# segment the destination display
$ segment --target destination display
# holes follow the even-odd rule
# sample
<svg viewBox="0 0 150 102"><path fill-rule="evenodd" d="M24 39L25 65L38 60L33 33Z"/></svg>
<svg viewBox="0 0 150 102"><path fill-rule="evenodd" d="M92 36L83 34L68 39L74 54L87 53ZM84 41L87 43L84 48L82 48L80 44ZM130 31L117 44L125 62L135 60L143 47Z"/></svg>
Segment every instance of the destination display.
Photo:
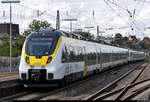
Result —
<svg viewBox="0 0 150 102"><path fill-rule="evenodd" d="M39 37L41 38L37 37L35 38L31 38L31 41L52 41L53 39L54 38L46 37Z"/></svg>

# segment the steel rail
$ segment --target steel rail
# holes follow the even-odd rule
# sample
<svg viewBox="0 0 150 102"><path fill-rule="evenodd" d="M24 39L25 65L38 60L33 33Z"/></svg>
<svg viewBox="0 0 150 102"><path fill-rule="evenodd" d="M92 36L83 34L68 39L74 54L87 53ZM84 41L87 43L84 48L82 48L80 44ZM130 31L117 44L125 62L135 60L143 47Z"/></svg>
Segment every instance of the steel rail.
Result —
<svg viewBox="0 0 150 102"><path fill-rule="evenodd" d="M131 99L144 91L150 88L150 84L149 84L145 86L141 88L140 88L136 91L130 95L125 98L125 100L127 100Z"/></svg>
<svg viewBox="0 0 150 102"><path fill-rule="evenodd" d="M120 77L106 86L95 93L85 98L85 100L92 100L97 97L101 94L107 89L113 85L114 85L128 75L132 72L139 67L139 65L133 69L128 71L128 72L124 74Z"/></svg>
<svg viewBox="0 0 150 102"><path fill-rule="evenodd" d="M67 86L60 88L59 88L55 90L53 90L49 92L36 97L29 99L32 100L39 100L45 97L53 94L59 92L70 88L77 85L87 81L89 80L93 80L92 79L97 77L101 74L98 74L92 77L88 77L85 79L81 79L80 81L72 83L73 84L70 84ZM21 96L17 97L14 97L10 98L15 100L15 98L19 98ZM109 70L108 69L108 71L109 71Z"/></svg>
<svg viewBox="0 0 150 102"><path fill-rule="evenodd" d="M133 81L126 86L120 93L119 95L115 97L115 100L120 100L124 94L128 91L130 85L136 81L140 76L147 66L148 64L148 62L136 77L135 77Z"/></svg>
<svg viewBox="0 0 150 102"><path fill-rule="evenodd" d="M126 73L119 78L109 84L103 88L99 90L95 93L85 98L85 100L94 100L95 98L101 96L99 95L103 93L104 91L105 93L105 89L106 90L112 86L113 85L114 85L125 77L131 73L140 66L142 65L138 65L138 66L131 70ZM146 63L145 67L147 65ZM134 81L135 81L135 80L134 79Z"/></svg>
<svg viewBox="0 0 150 102"><path fill-rule="evenodd" d="M0 87L2 84L15 82L17 83L21 80L18 79L13 79L13 80L1 81L0 82Z"/></svg>
<svg viewBox="0 0 150 102"><path fill-rule="evenodd" d="M87 81L89 80L93 80L92 79L97 77L102 74L100 73L98 74L97 74L92 77L88 77L85 79L80 80L79 82L74 82L76 83L71 84L68 86L61 88L62 89L52 90L52 91L38 96L31 99L32 100L39 100L46 97L47 96L49 96L55 93L65 90L77 85ZM0 99L0 101L10 100L14 100L20 97L22 97L29 94L35 93L35 91L21 91L21 92L14 95L13 95ZM135 64L130 64L133 66L133 65L140 66ZM106 72L111 71L109 70L105 70L107 71L103 71Z"/></svg>
<svg viewBox="0 0 150 102"><path fill-rule="evenodd" d="M29 100L39 100L46 97L54 94L64 90L69 89L74 86L81 84L88 81L88 80L92 80L92 79L97 77L101 74L97 74L92 77L88 77L85 79L83 79L79 81L69 85L70 86L68 86L55 90L41 95L33 98ZM105 72L109 71L111 70L108 70ZM133 65L135 65L134 63Z"/></svg>
<svg viewBox="0 0 150 102"><path fill-rule="evenodd" d="M22 97L29 94L33 93L35 91L27 91L23 92L16 94L12 96L5 97L0 99L0 102L11 100L15 99L19 97Z"/></svg>
<svg viewBox="0 0 150 102"><path fill-rule="evenodd" d="M9 83L7 82L8 83L4 83L0 85L0 100L1 102L3 97L7 97L18 92L22 91L23 89L23 85L22 84L18 82L13 82L13 81Z"/></svg>
<svg viewBox="0 0 150 102"><path fill-rule="evenodd" d="M111 96L123 90L125 87L120 88L118 89L103 95L96 98L94 99L97 100L101 100ZM150 81L150 77L149 79L142 80L129 85L130 89L131 88L135 86L145 82Z"/></svg>
<svg viewBox="0 0 150 102"><path fill-rule="evenodd" d="M88 80L92 80L92 79L97 77L101 74L98 74L92 77L88 77L87 79L83 79L79 81L64 87L50 92L46 93L36 97L35 97L30 100L39 100L48 96L52 95L61 91L69 89L74 86L81 84L88 81Z"/></svg>

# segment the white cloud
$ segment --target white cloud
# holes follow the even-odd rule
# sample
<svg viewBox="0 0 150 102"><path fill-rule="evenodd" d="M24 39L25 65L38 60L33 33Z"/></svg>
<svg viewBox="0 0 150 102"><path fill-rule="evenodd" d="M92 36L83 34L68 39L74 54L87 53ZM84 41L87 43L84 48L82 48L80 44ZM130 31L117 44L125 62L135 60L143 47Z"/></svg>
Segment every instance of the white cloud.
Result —
<svg viewBox="0 0 150 102"><path fill-rule="evenodd" d="M150 10L149 12L150 7L148 3L143 6L142 1L128 0L111 0L109 1L114 1L118 6L114 5L110 3L107 5L104 1L104 0L57 0L21 0L21 4L13 4L12 8L13 12L13 22L15 23L19 23L20 25L21 32L25 30L27 27L29 22L35 19L47 20L48 22L52 23L52 26L55 27L56 17L56 11L60 9L61 19L68 18L77 18L78 20L79 21L73 23L73 25L74 29L79 28L83 28L86 26L92 26L96 27L98 25L100 26L100 30L104 30L107 28L116 28L130 26L131 21L129 21L129 13L126 11L129 10L132 14L135 9L137 17L135 17L136 23L133 25L137 28L136 31L138 31L134 34L141 37L143 36L147 36L147 35L143 35L143 31L148 34L150 32L148 31L144 31L144 27L149 26L150 19ZM0 22L9 22L9 5L0 3ZM110 34L115 34L116 32L120 32L124 35L129 34L126 32L130 33L130 29L120 29L118 30L106 31L107 35ZM62 29L69 30L70 24L69 22L64 22L64 20L61 24ZM37 11L39 9L41 14L43 12L46 10L47 12L40 17L38 19L37 15ZM7 11L6 12L6 17L3 17L3 10ZM90 31L96 34L96 28L95 31ZM93 9L94 11L94 19L93 16ZM68 15L70 16L67 16L67 10L68 11ZM1 3L2 0L0 0Z"/></svg>

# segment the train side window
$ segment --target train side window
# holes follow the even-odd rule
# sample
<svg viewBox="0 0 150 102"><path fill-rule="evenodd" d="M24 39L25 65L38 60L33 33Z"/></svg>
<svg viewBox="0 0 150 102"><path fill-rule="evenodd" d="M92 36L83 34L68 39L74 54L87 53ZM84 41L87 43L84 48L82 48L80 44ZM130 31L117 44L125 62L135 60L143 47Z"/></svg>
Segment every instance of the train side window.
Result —
<svg viewBox="0 0 150 102"><path fill-rule="evenodd" d="M78 52L77 47L74 46L73 48L74 56L74 60L72 61L77 62L78 60Z"/></svg>
<svg viewBox="0 0 150 102"><path fill-rule="evenodd" d="M62 53L62 63L68 62L67 61L68 56L67 47L65 46L63 46Z"/></svg>
<svg viewBox="0 0 150 102"><path fill-rule="evenodd" d="M74 60L75 55L74 51L73 46L70 46L70 51L69 58L70 62L73 62Z"/></svg>
<svg viewBox="0 0 150 102"><path fill-rule="evenodd" d="M77 61L83 61L82 48L81 47L77 47Z"/></svg>

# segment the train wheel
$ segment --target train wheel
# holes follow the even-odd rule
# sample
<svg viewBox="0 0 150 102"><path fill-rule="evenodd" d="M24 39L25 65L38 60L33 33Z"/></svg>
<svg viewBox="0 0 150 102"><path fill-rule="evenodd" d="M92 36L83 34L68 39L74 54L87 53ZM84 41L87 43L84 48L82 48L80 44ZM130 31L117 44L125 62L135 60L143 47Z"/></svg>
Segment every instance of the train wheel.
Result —
<svg viewBox="0 0 150 102"><path fill-rule="evenodd" d="M65 76L62 81L61 81L59 86L62 87L63 87L70 83L70 81L69 76Z"/></svg>
<svg viewBox="0 0 150 102"><path fill-rule="evenodd" d="M99 73L99 69L96 69L96 73L98 74Z"/></svg>
<svg viewBox="0 0 150 102"><path fill-rule="evenodd" d="M94 74L98 74L99 72L99 70L97 68L95 71L94 69Z"/></svg>
<svg viewBox="0 0 150 102"><path fill-rule="evenodd" d="M71 76L67 76L64 78L65 84L69 84L71 81Z"/></svg>
<svg viewBox="0 0 150 102"><path fill-rule="evenodd" d="M65 87L66 85L64 80L63 80L59 83L59 87Z"/></svg>

